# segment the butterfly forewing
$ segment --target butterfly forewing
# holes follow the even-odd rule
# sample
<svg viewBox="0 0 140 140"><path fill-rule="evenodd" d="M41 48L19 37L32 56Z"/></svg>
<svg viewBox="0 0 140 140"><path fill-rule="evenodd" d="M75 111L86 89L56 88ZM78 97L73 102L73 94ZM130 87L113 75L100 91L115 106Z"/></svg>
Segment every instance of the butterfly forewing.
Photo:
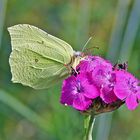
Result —
<svg viewBox="0 0 140 140"><path fill-rule="evenodd" d="M7 29L10 33L12 46L12 52L9 60L11 68L12 76L12 81L14 82L21 83L24 85L30 86L30 87L42 89L43 88L47 88L55 83L69 75L69 71L68 70L64 65L68 64L70 63L73 56L73 50L71 46L65 42L53 36L48 34L40 29L30 25L25 24L21 25L16 25Z"/></svg>

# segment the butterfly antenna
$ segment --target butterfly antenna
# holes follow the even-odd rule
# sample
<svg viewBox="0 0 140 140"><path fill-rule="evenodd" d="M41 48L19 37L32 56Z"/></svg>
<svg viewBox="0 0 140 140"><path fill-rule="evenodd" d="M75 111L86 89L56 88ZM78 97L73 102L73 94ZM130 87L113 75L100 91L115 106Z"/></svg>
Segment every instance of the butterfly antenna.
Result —
<svg viewBox="0 0 140 140"><path fill-rule="evenodd" d="M90 37L85 44L82 49L82 53L85 49L85 48L89 42L92 38L93 37Z"/></svg>
<svg viewBox="0 0 140 140"><path fill-rule="evenodd" d="M94 46L92 47L84 49L87 51L90 50L94 48L99 49L99 47L98 46Z"/></svg>

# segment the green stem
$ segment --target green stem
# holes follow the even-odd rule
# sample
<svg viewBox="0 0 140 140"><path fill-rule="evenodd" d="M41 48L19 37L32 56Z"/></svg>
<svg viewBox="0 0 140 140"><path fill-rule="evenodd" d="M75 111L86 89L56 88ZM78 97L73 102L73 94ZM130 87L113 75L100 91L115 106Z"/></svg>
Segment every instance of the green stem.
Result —
<svg viewBox="0 0 140 140"><path fill-rule="evenodd" d="M84 124L85 132L84 140L92 140L92 133L95 120L94 114L86 116L84 122L85 120Z"/></svg>

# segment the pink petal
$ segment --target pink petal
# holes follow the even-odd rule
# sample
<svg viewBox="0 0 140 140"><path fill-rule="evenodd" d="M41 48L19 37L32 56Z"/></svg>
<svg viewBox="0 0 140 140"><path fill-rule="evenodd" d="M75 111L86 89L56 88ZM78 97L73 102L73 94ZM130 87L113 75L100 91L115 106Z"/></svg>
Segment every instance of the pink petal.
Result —
<svg viewBox="0 0 140 140"><path fill-rule="evenodd" d="M118 99L114 93L113 89L111 90L110 88L106 87L105 87L101 89L101 92L100 96L103 101L108 104L109 103L110 103L114 102Z"/></svg>
<svg viewBox="0 0 140 140"><path fill-rule="evenodd" d="M75 92L74 94L75 90L74 89L75 85L75 81L76 81L74 76L72 76L63 81L62 88L62 93L60 98L60 102L63 104L72 105L73 103L74 96Z"/></svg>
<svg viewBox="0 0 140 140"><path fill-rule="evenodd" d="M107 83L108 81L109 83L109 79L110 79L112 75L111 76L112 69L113 68L109 67L103 65L100 65L96 66L96 67L92 72L92 77L94 84L100 88L102 85Z"/></svg>
<svg viewBox="0 0 140 140"><path fill-rule="evenodd" d="M84 93L84 97L85 96L88 98L93 99L99 96L100 95L100 91L98 89L95 85L90 82L92 81L88 81L90 80L90 77L89 76L90 76L88 72L88 79L87 78L87 77L81 80L81 83L83 87L84 91L83 95Z"/></svg>
<svg viewBox="0 0 140 140"><path fill-rule="evenodd" d="M140 101L140 90L137 94L137 97Z"/></svg>
<svg viewBox="0 0 140 140"><path fill-rule="evenodd" d="M112 70L112 64L108 61L98 56L88 56L88 57L81 61L79 65L78 64L77 68L80 67L80 71L92 71L96 66L101 65L108 67L110 67Z"/></svg>
<svg viewBox="0 0 140 140"><path fill-rule="evenodd" d="M84 96L81 92L80 94L76 94L73 102L73 107L78 110L85 110L91 105L92 101Z"/></svg>
<svg viewBox="0 0 140 140"><path fill-rule="evenodd" d="M128 109L130 110L134 110L138 105L137 98L136 94L130 94L126 99L126 104Z"/></svg>
<svg viewBox="0 0 140 140"><path fill-rule="evenodd" d="M137 96L137 97L140 101L140 86L138 86L137 89L137 94L136 92Z"/></svg>
<svg viewBox="0 0 140 140"><path fill-rule="evenodd" d="M123 71L115 71L116 77L116 83L114 87L114 92L117 97L122 100L126 98L131 92L127 83L127 79L125 79L129 77L127 77L127 73Z"/></svg>
<svg viewBox="0 0 140 140"><path fill-rule="evenodd" d="M100 93L97 87L92 84L92 85L87 84L84 88L84 95L89 98L92 99L94 99L100 95Z"/></svg>
<svg viewBox="0 0 140 140"><path fill-rule="evenodd" d="M126 89L128 88L124 88L126 87L120 84L116 84L118 85L115 85L114 90L115 95L120 99L123 100L130 94L128 90Z"/></svg>
<svg viewBox="0 0 140 140"><path fill-rule="evenodd" d="M63 104L72 105L73 103L74 95L70 90L66 90L64 91L63 91L61 95L60 102Z"/></svg>

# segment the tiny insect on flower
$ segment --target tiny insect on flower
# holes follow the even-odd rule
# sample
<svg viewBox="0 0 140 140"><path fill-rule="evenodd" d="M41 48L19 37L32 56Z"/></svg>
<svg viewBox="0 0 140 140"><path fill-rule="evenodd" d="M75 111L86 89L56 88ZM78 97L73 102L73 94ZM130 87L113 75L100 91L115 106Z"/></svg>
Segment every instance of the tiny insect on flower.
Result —
<svg viewBox="0 0 140 140"><path fill-rule="evenodd" d="M113 66L113 70L121 70L122 69L127 71L128 67L128 62L123 62L125 63L117 63Z"/></svg>

